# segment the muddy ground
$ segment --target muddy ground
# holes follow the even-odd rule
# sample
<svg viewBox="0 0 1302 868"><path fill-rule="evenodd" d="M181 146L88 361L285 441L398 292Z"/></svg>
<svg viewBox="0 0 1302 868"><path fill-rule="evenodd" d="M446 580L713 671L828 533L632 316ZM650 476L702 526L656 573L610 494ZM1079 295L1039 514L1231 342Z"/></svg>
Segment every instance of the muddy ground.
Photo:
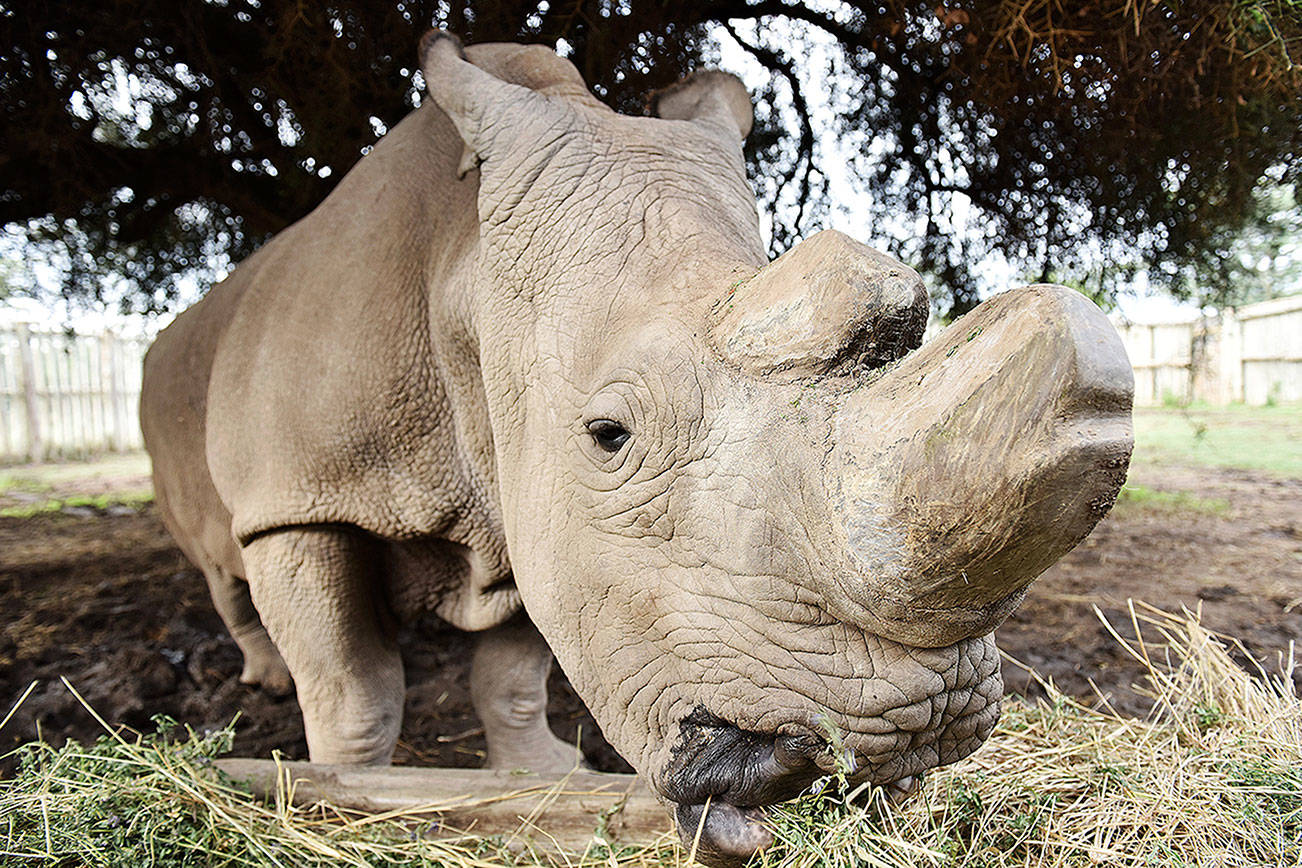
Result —
<svg viewBox="0 0 1302 868"><path fill-rule="evenodd" d="M153 510L79 508L28 518L0 518L0 716L34 679L39 685L0 733L0 754L38 735L57 743L68 737L92 739L101 729L59 680L64 676L106 720L149 731L151 715L166 714L197 728L222 727L238 714L236 752L240 755L306 757L301 719L293 698L278 700L237 683L241 657L212 608L202 578L176 550ZM998 632L1000 647L1074 695L1092 700L1097 689L1121 712L1142 713L1145 700L1130 689L1140 671L1108 635L1091 609L1096 605L1126 632L1126 599L1134 597L1170 609L1201 606L1205 625L1241 639L1250 651L1273 667L1279 651L1302 637L1302 482L1248 471L1150 465L1132 469L1131 482L1154 492L1183 492L1175 504L1159 496L1121 504L1085 542L1035 584L1025 603ZM404 725L396 760L401 763L477 766L485 746L467 694L468 637L432 621L409 628L403 644L409 682ZM551 724L566 739L579 736L591 763L606 770L626 770L558 670L552 677ZM1039 689L1020 668L1004 665L1009 690L1034 695ZM0 775L13 765L0 761Z"/></svg>

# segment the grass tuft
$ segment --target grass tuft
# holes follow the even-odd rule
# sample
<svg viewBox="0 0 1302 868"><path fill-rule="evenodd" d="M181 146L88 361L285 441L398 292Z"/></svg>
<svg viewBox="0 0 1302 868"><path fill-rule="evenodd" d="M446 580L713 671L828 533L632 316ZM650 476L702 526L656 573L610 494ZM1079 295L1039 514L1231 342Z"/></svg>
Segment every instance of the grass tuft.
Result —
<svg viewBox="0 0 1302 868"><path fill-rule="evenodd" d="M507 866L553 864L530 841L513 836L433 838L439 824L428 817L396 811L373 817L322 804L295 808L287 794L263 804L213 764L213 760L231 750L235 722L218 731L199 733L165 716L155 716L156 732L144 735L110 731L87 748L72 740L59 749L40 741L17 749L18 771L13 779L0 781L0 864L119 866L287 866L358 866L427 866L433 868L503 868ZM561 856L568 868L656 866L687 863L676 839L668 836L641 846L612 846L595 835L587 851Z"/></svg>
<svg viewBox="0 0 1302 868"><path fill-rule="evenodd" d="M889 868L980 866L1296 865L1302 862L1302 703L1293 691L1291 655L1280 663L1281 675L1244 671L1230 657L1238 644L1208 632L1194 614L1170 615L1139 604L1130 607L1135 636L1142 627L1161 636L1161 645L1126 640L1108 625L1115 640L1145 665L1154 711L1144 720L1119 717L1105 707L1089 708L1042 682L1047 697L1033 705L1011 700L994 735L976 755L932 774L917 795L893 807L879 788L847 786L848 762L796 801L769 811L777 843L757 860L759 868ZM0 861L6 864L208 866L443 866L447 868L552 865L580 868L687 865L689 853L673 839L663 837L644 846L611 848L598 833L584 853L542 853L519 839L431 838L432 823L396 812L367 818L322 803L297 809L285 797L261 803L214 767L212 759L231 748L232 728L201 734L159 716L155 733L138 737L111 731L91 746L33 743L20 748L18 775L0 783Z"/></svg>

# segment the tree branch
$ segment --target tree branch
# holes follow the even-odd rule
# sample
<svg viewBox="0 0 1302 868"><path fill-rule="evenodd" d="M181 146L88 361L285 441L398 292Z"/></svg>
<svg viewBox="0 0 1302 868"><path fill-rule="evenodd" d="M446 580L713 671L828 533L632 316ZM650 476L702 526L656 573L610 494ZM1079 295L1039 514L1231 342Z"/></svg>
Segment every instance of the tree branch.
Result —
<svg viewBox="0 0 1302 868"><path fill-rule="evenodd" d="M769 70L782 76L790 87L793 105L800 125L800 136L797 148L797 161L790 175L779 185L775 201L802 166L796 218L791 227L799 235L811 189L811 176L815 168L813 154L815 140L809 107L793 62L776 51L743 39L727 21L720 24L738 44Z"/></svg>

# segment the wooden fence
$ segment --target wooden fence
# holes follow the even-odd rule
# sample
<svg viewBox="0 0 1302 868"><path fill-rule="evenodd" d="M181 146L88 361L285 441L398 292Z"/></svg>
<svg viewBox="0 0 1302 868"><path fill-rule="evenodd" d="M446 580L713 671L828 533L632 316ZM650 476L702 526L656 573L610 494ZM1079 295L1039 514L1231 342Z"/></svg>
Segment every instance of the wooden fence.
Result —
<svg viewBox="0 0 1302 868"><path fill-rule="evenodd" d="M79 457L99 452L137 450L143 446L137 415L143 357L149 340L111 334L73 335L18 326L0 326L0 462L10 462ZM1232 403L1302 402L1302 294L1223 311L1219 317L1193 322L1149 325L1117 324L1135 371L1137 405L1194 399L1216 404Z"/></svg>
<svg viewBox="0 0 1302 868"><path fill-rule="evenodd" d="M1302 295L1294 295L1222 311L1219 315L1191 322L1140 325L1117 323L1135 373L1135 402L1138 406L1197 400L1213 404L1243 403L1255 405L1302 402Z"/></svg>
<svg viewBox="0 0 1302 868"><path fill-rule="evenodd" d="M79 457L98 452L139 450L143 445L137 417L143 355L149 343L146 339L121 337L113 334L77 335L35 329L21 325L0 327L0 461L13 462Z"/></svg>

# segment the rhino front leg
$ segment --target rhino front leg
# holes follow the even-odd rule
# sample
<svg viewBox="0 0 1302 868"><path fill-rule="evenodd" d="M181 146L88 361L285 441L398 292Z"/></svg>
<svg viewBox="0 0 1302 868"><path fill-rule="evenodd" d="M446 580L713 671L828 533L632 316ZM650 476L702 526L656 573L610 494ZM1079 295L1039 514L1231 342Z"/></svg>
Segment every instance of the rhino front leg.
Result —
<svg viewBox="0 0 1302 868"><path fill-rule="evenodd" d="M269 533L246 544L243 555L254 604L293 676L303 717L311 760L319 763L388 764L399 733L404 696L403 670L394 632L377 597L381 586L375 569L380 559L367 538L338 527L303 527Z"/></svg>
<svg viewBox="0 0 1302 868"><path fill-rule="evenodd" d="M239 679L241 683L260 687L273 695L284 696L294 690L290 674L279 652L268 635L252 602L248 584L219 566L211 565L203 570L214 606L243 655L244 665Z"/></svg>
<svg viewBox="0 0 1302 868"><path fill-rule="evenodd" d="M472 661L470 686L473 705L484 726L487 745L487 767L498 769L526 768L536 772L567 772L582 764L576 747L558 738L551 731L546 718L547 700L546 682L554 659L550 648L529 619L522 613L506 623L480 633Z"/></svg>

